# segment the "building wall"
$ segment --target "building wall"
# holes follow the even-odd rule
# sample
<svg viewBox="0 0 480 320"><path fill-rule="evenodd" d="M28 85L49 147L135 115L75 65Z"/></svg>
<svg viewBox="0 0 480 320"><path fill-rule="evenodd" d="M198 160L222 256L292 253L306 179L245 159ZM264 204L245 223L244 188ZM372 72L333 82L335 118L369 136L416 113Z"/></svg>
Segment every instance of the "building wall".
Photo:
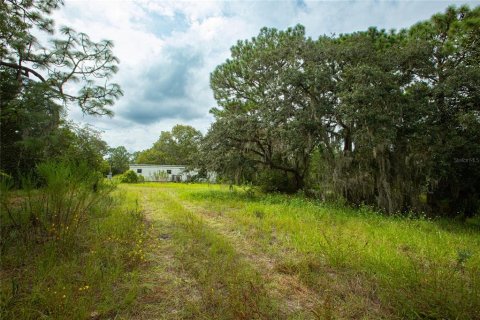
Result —
<svg viewBox="0 0 480 320"><path fill-rule="evenodd" d="M142 175L145 179L145 181L184 181L188 180L188 176L192 176L197 174L197 171L192 171L186 172L186 166L163 165L143 164L130 164L130 170L132 170L139 175Z"/></svg>
<svg viewBox="0 0 480 320"><path fill-rule="evenodd" d="M161 165L139 164L130 164L130 170L132 170L138 174L143 176L146 181L187 181L190 176L194 176L198 174L197 170L186 171L186 166L176 165ZM213 172L208 174L210 182L214 182L216 180L216 176Z"/></svg>

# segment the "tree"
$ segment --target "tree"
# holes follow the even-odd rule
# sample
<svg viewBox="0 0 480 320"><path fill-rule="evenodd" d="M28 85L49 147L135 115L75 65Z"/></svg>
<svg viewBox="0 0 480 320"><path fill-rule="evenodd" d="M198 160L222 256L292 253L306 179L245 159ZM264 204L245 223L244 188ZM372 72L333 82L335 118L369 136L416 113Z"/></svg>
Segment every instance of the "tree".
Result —
<svg viewBox="0 0 480 320"><path fill-rule="evenodd" d="M0 27L0 67L4 70L13 70L18 83L17 89L17 95L21 95L24 83L24 79L41 84L50 99L60 101L65 104L72 103L77 103L84 112L95 115L113 114L107 107L112 105L123 93L117 84L105 82L117 72L118 60L111 51L113 45L112 41L104 40L97 43L92 41L86 34L77 32L67 27L60 28L62 38L52 38L49 44L41 44L33 35L34 29L54 36L54 21L47 16L53 11L63 4L62 1L52 0L28 1L5 0L1 2ZM67 84L79 83L77 92L68 91ZM94 80L102 79L101 83Z"/></svg>
<svg viewBox="0 0 480 320"><path fill-rule="evenodd" d="M162 164L183 165L194 166L198 158L199 148L202 137L201 132L190 126L186 125L175 125L170 132L168 131L162 131L159 138L150 149L140 152L136 158L136 163L155 164Z"/></svg>
<svg viewBox="0 0 480 320"><path fill-rule="evenodd" d="M115 148L109 148L107 154L107 160L111 168L111 171L114 175L123 173L129 169L129 165L131 160L131 155L124 146L119 146Z"/></svg>
<svg viewBox="0 0 480 320"><path fill-rule="evenodd" d="M261 185L263 180L275 185L271 190L294 191L301 188L314 188L325 198L332 193L355 205L370 204L388 213L413 210L429 211L435 214L472 215L480 208L480 101L480 53L478 44L480 35L480 8L452 7L443 14L439 14L406 30L388 32L372 28L366 31L332 37L323 36L315 41L305 38L303 27L299 26L285 31L264 28L256 38L239 42L232 48L231 58L216 68L211 77L211 84L218 106L211 111L216 117L203 143L203 153L209 167L240 183L244 179Z"/></svg>
<svg viewBox="0 0 480 320"><path fill-rule="evenodd" d="M330 177L325 180L331 181L333 189L353 204L369 203L373 204L387 212L395 212L409 209L416 205L423 188L424 175L421 170L423 163L419 161L417 146L418 129L415 119L422 116L422 108L414 109L415 103L403 88L413 81L412 76L400 72L402 46L405 36L404 32L396 33L371 28L367 31L341 36L333 41L333 49L329 54L329 59L335 62L338 67L332 75L336 80L335 90L336 102L333 112L333 120L336 125L337 138L341 144L336 146L338 150L329 164Z"/></svg>
<svg viewBox="0 0 480 320"><path fill-rule="evenodd" d="M480 206L480 135L480 49L478 44L480 40L480 6L472 10L465 6L459 8L449 7L444 14L436 14L430 20L417 24L410 29L408 40L408 52L411 63L409 70L417 80L410 90L415 94L424 94L424 107L428 112L424 122L425 146L430 166L428 181L428 201L431 208L438 212L463 213L472 216Z"/></svg>
<svg viewBox="0 0 480 320"><path fill-rule="evenodd" d="M25 91L21 96L17 96L17 92L18 84L11 70L0 71L0 138L1 142L0 149L0 170L4 171L16 176L18 172L32 167L32 163L36 163L45 157L46 150L59 125L54 119L62 107L44 95L43 86L26 81L23 86Z"/></svg>
<svg viewBox="0 0 480 320"><path fill-rule="evenodd" d="M231 49L232 58L216 68L211 77L211 85L219 107L212 110L217 123L212 126L209 135L220 137L217 141L217 148L228 147L240 154L260 169L284 174L292 182L291 191L302 188L309 165L310 154L318 143L320 126L310 125L321 116L322 108L317 106L324 102L321 96L315 101L303 86L309 81L306 51L312 44L310 40L305 38L305 30L301 25L284 31L263 28L258 36L249 41L240 41Z"/></svg>
<svg viewBox="0 0 480 320"><path fill-rule="evenodd" d="M63 129L72 131L73 135L70 141L66 141L66 146L63 150L59 151L60 157L70 161L75 161L79 163L86 163L91 170L95 170L101 172L105 172L105 166L104 158L108 150L108 145L101 137L101 132L87 125L82 127L77 126L73 124L71 124Z"/></svg>
<svg viewBox="0 0 480 320"><path fill-rule="evenodd" d="M111 51L113 45L111 41L104 40L97 43L92 41L86 34L78 33L67 27L61 27L59 38L55 38L54 23L50 16L53 10L57 9L64 3L54 0L26 1L7 0L0 3L0 63L1 151L1 170L15 175L19 172L31 169L39 162L49 157L49 152L59 146L58 141L74 141L69 138L72 133L67 123L61 120L65 113L65 107L71 104L76 104L86 113L94 115L113 115L109 108L123 93L118 85L108 81L117 71L118 60ZM48 43L42 43L34 36L34 32L42 32L51 39ZM65 137L58 136L66 133Z"/></svg>

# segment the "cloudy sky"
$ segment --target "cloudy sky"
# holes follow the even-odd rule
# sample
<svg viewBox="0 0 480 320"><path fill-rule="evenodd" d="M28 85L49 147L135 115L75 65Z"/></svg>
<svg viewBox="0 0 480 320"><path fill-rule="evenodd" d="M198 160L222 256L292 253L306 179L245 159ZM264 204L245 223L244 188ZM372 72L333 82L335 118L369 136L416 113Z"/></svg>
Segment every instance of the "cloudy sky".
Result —
<svg viewBox="0 0 480 320"><path fill-rule="evenodd" d="M451 4L460 5L466 3L473 7L480 2L430 1L232 1L225 2L199 1L126 1L66 0L65 6L54 14L57 26L66 25L88 34L94 40L109 39L115 42L114 52L120 60L120 70L113 80L122 86L125 94L113 108L116 115L112 118L95 118L86 116L73 106L69 111L69 117L78 122L91 124L103 132L103 138L112 146L124 145L132 152L150 147L162 131L169 130L176 124L190 124L205 133L213 119L207 111L216 105L209 84L209 73L229 57L229 48L240 39L252 38L264 26L284 29L299 23L304 25L308 36L315 38L324 34L329 35L364 30L371 26L387 29L399 29L428 18L433 14L442 11Z"/></svg>

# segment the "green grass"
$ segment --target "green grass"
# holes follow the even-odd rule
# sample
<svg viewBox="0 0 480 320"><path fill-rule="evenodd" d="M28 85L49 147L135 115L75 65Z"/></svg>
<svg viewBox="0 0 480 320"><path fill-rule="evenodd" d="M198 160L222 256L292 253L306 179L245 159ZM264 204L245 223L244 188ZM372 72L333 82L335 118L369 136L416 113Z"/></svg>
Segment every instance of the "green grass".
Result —
<svg viewBox="0 0 480 320"><path fill-rule="evenodd" d="M2 222L2 238L0 296L1 319L69 319L112 318L124 309L128 309L135 300L138 293L138 270L143 260L141 240L145 238L145 229L141 214L137 209L137 201L128 195L117 191L111 196L106 196L89 209L78 228L67 237L63 237L66 233L57 231L54 238L45 236L35 237L35 241L30 237L24 237L23 232L33 232L34 229L21 229L11 228ZM24 199L26 195L17 191L16 199Z"/></svg>
<svg viewBox="0 0 480 320"><path fill-rule="evenodd" d="M155 231L159 234L152 236L153 242L171 242L171 259L175 259L175 266L176 272L182 271L183 275L175 281L183 281L183 288L170 284L171 293L165 292L169 286L164 283L160 289L153 283L146 285L149 289L144 296L145 301L151 301L151 295L155 295L155 290L162 290L163 294L155 304L155 315L151 318L200 319L274 319L281 317L275 300L269 296L258 272L244 261L226 239L212 230L201 218L187 209L180 203L165 193L142 189L142 194L148 198L153 214L149 217ZM190 299L186 299L172 309L172 305L164 301L168 296L172 300L180 289L191 294ZM134 195L136 186L124 186L122 187ZM162 256L156 255L151 264L161 263ZM154 282L165 282L166 275L154 278ZM145 307L141 300L137 307L141 309Z"/></svg>
<svg viewBox="0 0 480 320"><path fill-rule="evenodd" d="M200 184L145 183L133 185L120 185L110 201L106 198L89 212L88 223L82 224L73 241L52 240L38 243L8 242L4 239L16 239L14 234L2 239L1 299L2 319L83 319L87 318L158 319L480 319L480 229L475 223L463 224L455 221L381 215L368 208L355 209L310 200L300 196L267 195L236 188L232 193L227 186Z"/></svg>
<svg viewBox="0 0 480 320"><path fill-rule="evenodd" d="M208 265L213 257L200 255L209 252L204 248L229 247L223 250L227 256L234 256L235 243L223 237L214 241L215 234L207 236L202 233L203 227L196 226L204 219L210 219L242 234L253 248L273 261L276 272L296 276L305 285L318 295L319 311L311 310L312 315L353 318L432 318L467 319L480 318L480 233L478 227L459 224L452 221L409 218L398 216L384 216L365 208L359 210L324 204L296 196L272 195L255 195L239 190L230 193L227 187L201 185L160 184L143 186L150 188L158 188L160 198L168 194L180 203L194 207L185 214L173 214L176 219L182 215L193 227L185 230L184 235L204 239L205 244L199 244L188 252L187 256L194 261L205 261L204 270L216 274L215 265ZM181 211L180 207L169 211L174 212ZM201 210L203 217L198 216Z"/></svg>

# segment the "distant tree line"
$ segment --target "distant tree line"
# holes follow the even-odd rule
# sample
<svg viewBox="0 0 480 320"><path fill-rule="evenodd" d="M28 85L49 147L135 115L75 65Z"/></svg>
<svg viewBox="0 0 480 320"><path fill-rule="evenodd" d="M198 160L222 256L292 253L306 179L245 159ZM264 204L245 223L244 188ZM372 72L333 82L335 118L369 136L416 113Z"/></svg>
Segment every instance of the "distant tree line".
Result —
<svg viewBox="0 0 480 320"><path fill-rule="evenodd" d="M178 124L173 127L171 131L162 131L158 140L154 143L152 147L136 153L134 157L135 163L144 164L158 164L194 166L198 164L199 150L203 137L201 132L191 126Z"/></svg>
<svg viewBox="0 0 480 320"><path fill-rule="evenodd" d="M215 120L202 143L203 158L208 169L216 171L238 183L252 182L263 186L266 190L292 192L302 189L325 199L341 198L355 205L368 204L390 213L413 210L442 215L472 215L478 212L480 205L480 8L450 7L442 14L438 14L405 30L389 32L372 28L366 31L336 36L322 36L316 40L306 37L304 27L300 25L283 31L264 27L255 38L240 41L231 48L231 57L211 73L211 84L218 107L211 110Z"/></svg>

